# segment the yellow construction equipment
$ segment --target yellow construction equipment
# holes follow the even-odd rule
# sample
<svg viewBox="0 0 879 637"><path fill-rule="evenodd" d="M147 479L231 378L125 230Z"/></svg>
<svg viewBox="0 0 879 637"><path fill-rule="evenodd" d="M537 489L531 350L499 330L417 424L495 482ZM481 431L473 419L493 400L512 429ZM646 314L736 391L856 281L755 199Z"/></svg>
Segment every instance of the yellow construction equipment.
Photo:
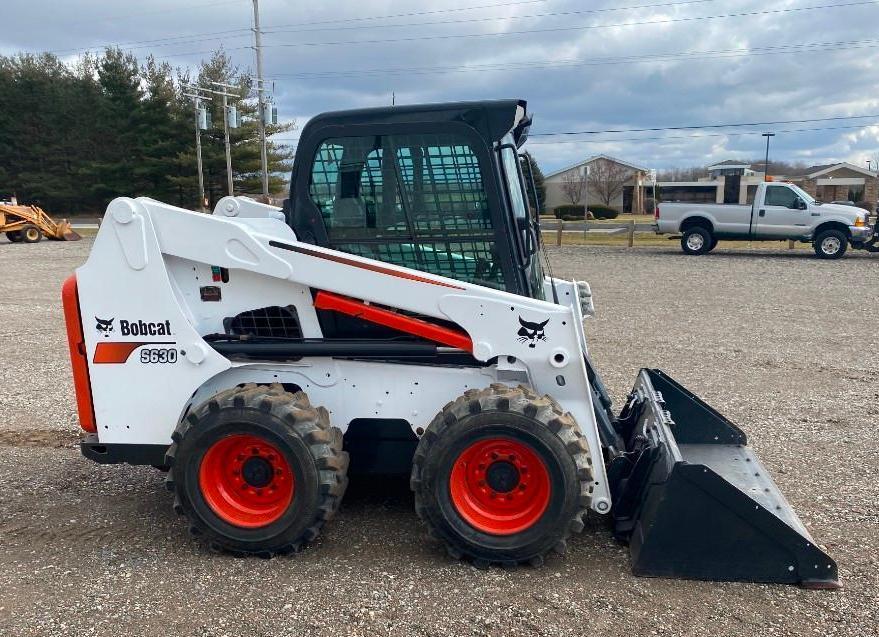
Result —
<svg viewBox="0 0 879 637"><path fill-rule="evenodd" d="M74 231L66 218L56 222L47 213L37 206L12 205L0 204L0 232L5 232L8 239L12 242L35 243L41 240L44 236L50 239L64 241L79 241L82 237Z"/></svg>

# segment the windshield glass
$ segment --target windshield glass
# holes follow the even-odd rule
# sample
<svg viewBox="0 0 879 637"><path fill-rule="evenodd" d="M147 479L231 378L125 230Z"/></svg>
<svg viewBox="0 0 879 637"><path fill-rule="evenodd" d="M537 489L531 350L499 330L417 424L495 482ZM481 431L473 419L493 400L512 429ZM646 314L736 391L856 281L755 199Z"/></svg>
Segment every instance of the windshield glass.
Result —
<svg viewBox="0 0 879 637"><path fill-rule="evenodd" d="M814 203L816 201L814 198L801 188L794 184L786 184L795 192L805 201L810 204Z"/></svg>
<svg viewBox="0 0 879 637"><path fill-rule="evenodd" d="M527 218L527 207L524 197L524 190L519 178L518 163L518 155L515 149L512 136L507 134L501 142L506 145L501 149L503 167L509 190L513 212L516 218Z"/></svg>

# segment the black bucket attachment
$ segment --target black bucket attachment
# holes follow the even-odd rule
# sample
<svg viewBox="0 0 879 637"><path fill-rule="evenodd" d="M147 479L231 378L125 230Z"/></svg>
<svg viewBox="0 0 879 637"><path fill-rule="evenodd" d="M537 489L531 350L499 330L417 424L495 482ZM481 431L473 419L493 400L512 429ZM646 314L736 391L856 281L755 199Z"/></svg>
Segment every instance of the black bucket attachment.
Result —
<svg viewBox="0 0 879 637"><path fill-rule="evenodd" d="M747 447L746 436L738 427L661 371L642 369L628 403L615 424L627 451L609 463L608 472L613 492L614 534L628 543L635 575L706 580L788 583L811 588L839 588L837 567L834 561L818 547L752 450Z"/></svg>

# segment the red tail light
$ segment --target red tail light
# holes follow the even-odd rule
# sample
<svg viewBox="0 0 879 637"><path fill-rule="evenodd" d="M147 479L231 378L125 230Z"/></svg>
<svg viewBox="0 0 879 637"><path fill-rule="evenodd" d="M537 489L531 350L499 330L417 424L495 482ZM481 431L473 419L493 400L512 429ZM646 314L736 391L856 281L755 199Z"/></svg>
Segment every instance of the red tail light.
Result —
<svg viewBox="0 0 879 637"><path fill-rule="evenodd" d="M80 425L83 430L94 433L97 429L95 421L91 387L80 313L76 278L74 274L64 281L62 288L62 297L73 376Z"/></svg>
<svg viewBox="0 0 879 637"><path fill-rule="evenodd" d="M660 216L660 208L658 204L655 206L654 213L654 218L655 220L659 220Z"/></svg>

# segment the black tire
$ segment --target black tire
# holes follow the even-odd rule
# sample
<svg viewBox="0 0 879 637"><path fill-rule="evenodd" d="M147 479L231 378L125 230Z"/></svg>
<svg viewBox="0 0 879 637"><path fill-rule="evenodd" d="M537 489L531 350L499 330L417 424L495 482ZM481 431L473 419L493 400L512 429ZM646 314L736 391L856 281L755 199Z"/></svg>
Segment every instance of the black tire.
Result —
<svg viewBox="0 0 879 637"><path fill-rule="evenodd" d="M845 232L835 229L828 229L818 234L813 243L813 249L818 257L824 259L840 259L845 253L848 246L848 237Z"/></svg>
<svg viewBox="0 0 879 637"><path fill-rule="evenodd" d="M709 253L715 249L718 244L718 239L712 236L712 239L707 251L707 253Z"/></svg>
<svg viewBox="0 0 879 637"><path fill-rule="evenodd" d="M8 240L13 243L21 242L21 235L20 231L9 231L5 233Z"/></svg>
<svg viewBox="0 0 879 637"><path fill-rule="evenodd" d="M681 246L684 253L691 255L699 255L708 253L713 248L712 243L714 239L709 229L702 226L691 226L683 231L681 239Z"/></svg>
<svg viewBox="0 0 879 637"><path fill-rule="evenodd" d="M263 386L251 384L224 391L193 409L175 431L164 462L171 467L165 483L175 495L174 510L190 519L190 533L204 539L213 549L226 551L237 555L254 554L263 557L296 552L306 543L315 539L324 525L337 511L347 484L348 453L342 451L342 433L329 425L327 412L323 407L313 408L303 392L287 393L281 385ZM274 521L252 528L232 523L218 513L208 502L200 482L202 462L209 450L222 441L237 436L255 437L281 453L280 465L270 465L265 474L268 481L256 486L271 490L279 466L289 469L294 485L290 501ZM246 475L248 457L240 473Z"/></svg>
<svg viewBox="0 0 879 637"><path fill-rule="evenodd" d="M450 556L456 559L466 558L482 569L494 564L512 566L523 563L540 566L549 550L565 553L569 534L583 530L582 518L589 508L594 487L591 460L586 442L573 418L548 396L539 396L528 388L495 384L487 389L469 391L444 407L427 428L419 443L414 456L410 485L415 494L415 510L427 526L431 536L444 542ZM515 533L500 535L479 529L464 518L451 493L454 467L466 452L482 441L493 441L499 437L525 445L539 457L548 473L550 492L545 509L531 526ZM515 491L515 484L510 491L501 488L501 496ZM487 479L492 465L484 471Z"/></svg>
<svg viewBox="0 0 879 637"><path fill-rule="evenodd" d="M37 243L43 238L43 234L37 226L30 224L23 226L19 232L22 243Z"/></svg>

